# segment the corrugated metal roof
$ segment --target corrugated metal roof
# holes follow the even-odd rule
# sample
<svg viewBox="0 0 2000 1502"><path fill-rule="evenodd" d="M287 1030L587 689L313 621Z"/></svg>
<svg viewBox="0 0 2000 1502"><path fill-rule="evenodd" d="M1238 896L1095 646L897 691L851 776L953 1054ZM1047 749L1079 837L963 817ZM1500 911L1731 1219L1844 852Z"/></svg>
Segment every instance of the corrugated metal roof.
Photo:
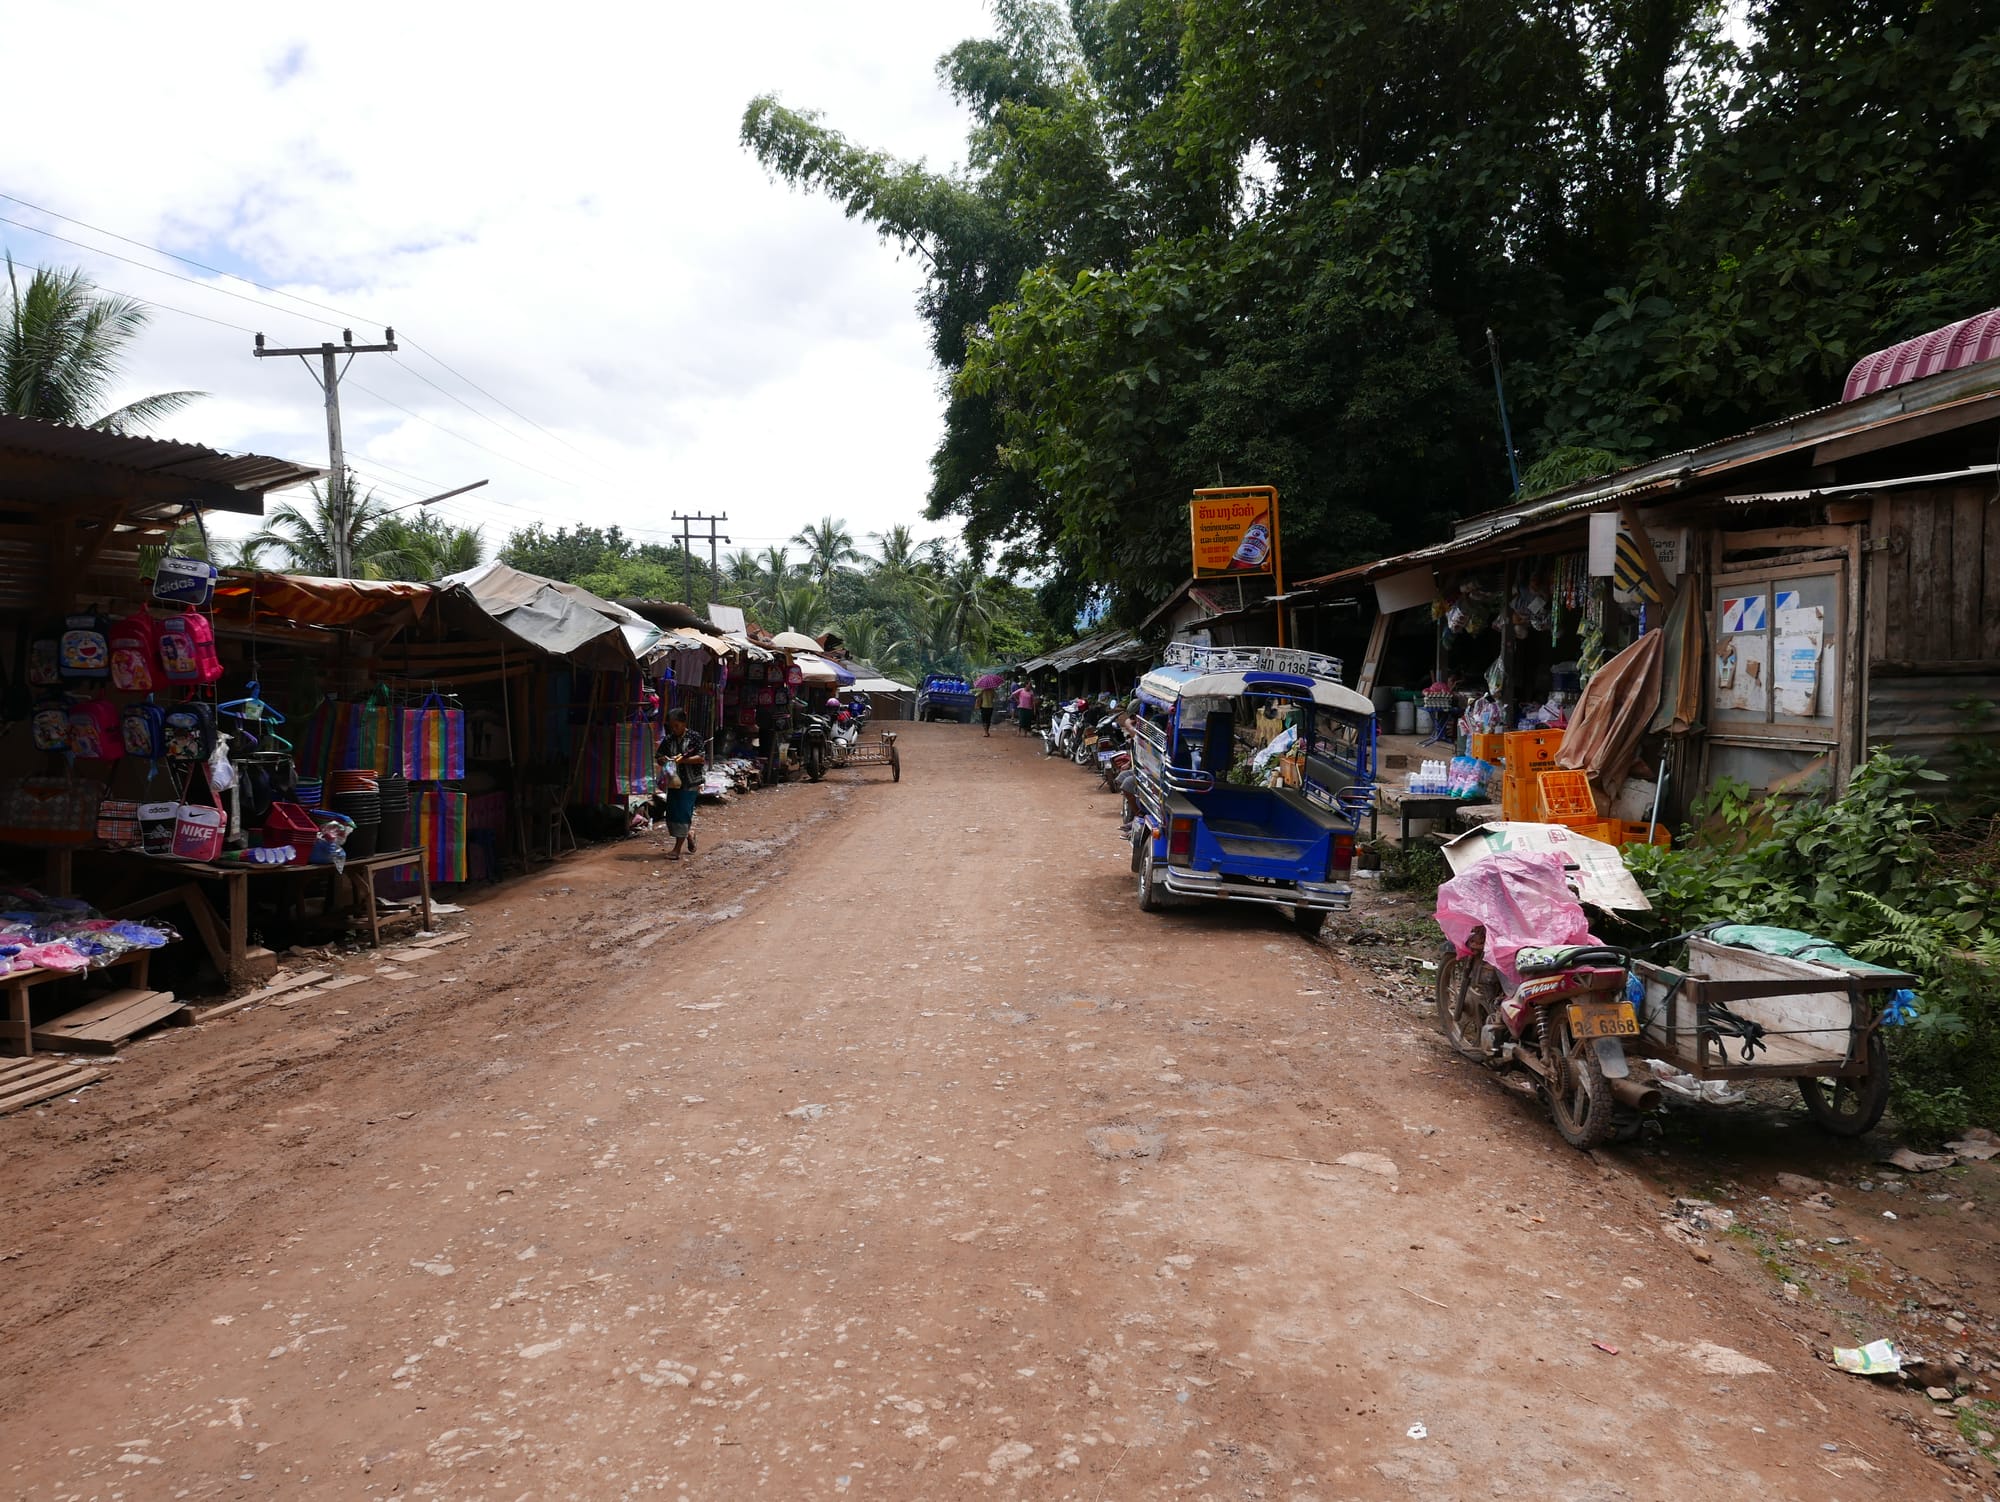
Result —
<svg viewBox="0 0 2000 1502"><path fill-rule="evenodd" d="M2000 356L2000 309L1992 309L1864 356L1851 370L1843 388L1843 401L1852 401L1866 394Z"/></svg>
<svg viewBox="0 0 2000 1502"><path fill-rule="evenodd" d="M179 482L209 501L229 506L228 492L247 504L236 508L258 513L264 493L316 478L325 472L320 468L256 454L232 454L196 444L120 433L14 416L0 416L0 450L83 464L118 468L159 481Z"/></svg>

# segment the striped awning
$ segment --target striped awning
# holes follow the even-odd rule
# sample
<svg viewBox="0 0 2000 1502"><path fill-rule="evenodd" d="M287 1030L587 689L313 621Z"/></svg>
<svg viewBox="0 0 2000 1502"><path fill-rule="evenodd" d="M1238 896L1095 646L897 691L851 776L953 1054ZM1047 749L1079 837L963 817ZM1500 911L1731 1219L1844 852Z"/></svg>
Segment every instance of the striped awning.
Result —
<svg viewBox="0 0 2000 1502"><path fill-rule="evenodd" d="M402 612L410 621L421 617L435 592L430 585L415 582L351 580L268 573L230 573L217 583L214 593L220 607L247 611L253 601L257 614L312 626L346 627Z"/></svg>

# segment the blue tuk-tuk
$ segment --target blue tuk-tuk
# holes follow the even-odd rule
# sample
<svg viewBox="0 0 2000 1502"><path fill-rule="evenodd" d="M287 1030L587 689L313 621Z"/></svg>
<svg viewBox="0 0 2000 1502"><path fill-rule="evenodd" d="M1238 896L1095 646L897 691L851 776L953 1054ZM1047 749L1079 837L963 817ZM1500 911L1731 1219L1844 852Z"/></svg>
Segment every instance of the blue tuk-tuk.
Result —
<svg viewBox="0 0 2000 1502"><path fill-rule="evenodd" d="M1155 912L1173 898L1259 903L1289 909L1300 932L1316 936L1329 912L1347 908L1352 892L1347 882L1359 829L1374 799L1377 729L1370 700L1343 685L1340 661L1317 654L1278 648L1207 648L1175 643L1136 687L1141 713L1132 745L1141 815L1135 826L1132 857L1141 909Z"/></svg>

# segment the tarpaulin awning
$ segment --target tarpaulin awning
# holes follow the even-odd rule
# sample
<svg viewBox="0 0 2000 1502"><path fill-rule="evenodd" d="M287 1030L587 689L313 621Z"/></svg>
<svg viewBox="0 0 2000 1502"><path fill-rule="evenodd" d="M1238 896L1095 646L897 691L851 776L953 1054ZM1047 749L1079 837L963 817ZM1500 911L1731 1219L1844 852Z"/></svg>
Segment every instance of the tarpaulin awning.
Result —
<svg viewBox="0 0 2000 1502"><path fill-rule="evenodd" d="M817 681L826 681L842 684L852 684L855 680L853 673L840 664L828 659L801 651L794 654L793 660L804 678Z"/></svg>
<svg viewBox="0 0 2000 1502"><path fill-rule="evenodd" d="M550 655L594 659L606 665L639 660L658 638L659 629L629 610L573 585L526 573L497 561L439 580L439 587L462 592L477 608L519 640Z"/></svg>
<svg viewBox="0 0 2000 1502"><path fill-rule="evenodd" d="M420 619L435 593L430 585L415 582L355 580L268 573L230 573L217 582L214 593L220 609L229 612L254 606L257 613L307 625L327 627L350 627L400 616L407 621Z"/></svg>
<svg viewBox="0 0 2000 1502"><path fill-rule="evenodd" d="M872 694L881 693L912 693L917 692L913 686L882 677L857 678L852 686L855 691Z"/></svg>

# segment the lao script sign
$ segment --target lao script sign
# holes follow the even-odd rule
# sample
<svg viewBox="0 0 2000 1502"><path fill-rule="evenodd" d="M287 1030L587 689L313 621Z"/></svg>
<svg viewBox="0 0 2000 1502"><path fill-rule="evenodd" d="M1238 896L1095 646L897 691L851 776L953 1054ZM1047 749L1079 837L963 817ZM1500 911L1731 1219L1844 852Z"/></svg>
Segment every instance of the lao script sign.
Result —
<svg viewBox="0 0 2000 1502"><path fill-rule="evenodd" d="M1191 504L1192 572L1196 579L1274 574L1278 549L1278 497L1275 489L1267 486L1196 490Z"/></svg>
<svg viewBox="0 0 2000 1502"><path fill-rule="evenodd" d="M1250 672L1257 671L1325 678L1342 683L1344 668L1340 659L1302 650L1270 647L1238 648L1203 647L1190 643L1170 643L1163 651L1163 663L1205 672Z"/></svg>

